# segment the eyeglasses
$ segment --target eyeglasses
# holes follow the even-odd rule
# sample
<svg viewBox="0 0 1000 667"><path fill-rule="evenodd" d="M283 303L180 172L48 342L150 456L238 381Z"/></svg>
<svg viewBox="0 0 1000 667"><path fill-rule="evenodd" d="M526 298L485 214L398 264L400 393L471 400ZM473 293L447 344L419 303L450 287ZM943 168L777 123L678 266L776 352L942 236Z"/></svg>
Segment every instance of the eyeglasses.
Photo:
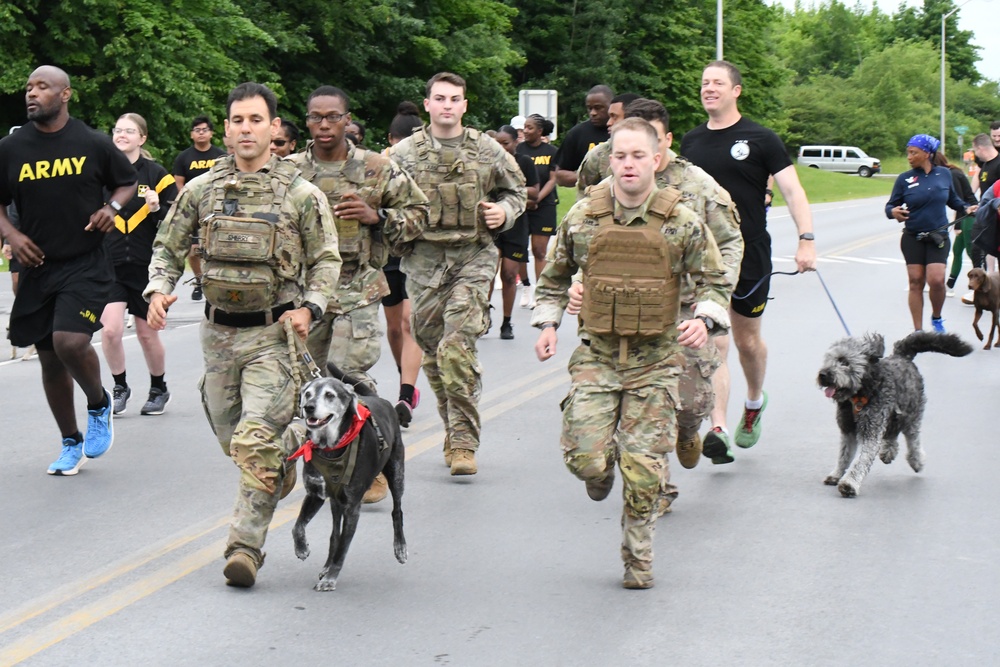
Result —
<svg viewBox="0 0 1000 667"><path fill-rule="evenodd" d="M212 132L211 128L203 127L199 127L197 128L193 128L192 131L193 133L200 134L208 133Z"/></svg>
<svg viewBox="0 0 1000 667"><path fill-rule="evenodd" d="M287 140L281 139L272 139L271 142L274 146L279 147L284 147L288 142Z"/></svg>
<svg viewBox="0 0 1000 667"><path fill-rule="evenodd" d="M320 124L324 119L331 123L336 123L342 120L347 114L345 113L334 113L322 115L311 113L306 116L306 122L312 124Z"/></svg>
<svg viewBox="0 0 1000 667"><path fill-rule="evenodd" d="M135 135L139 134L138 130L134 128L119 128L117 127L112 129L112 134L115 135L127 134L128 135Z"/></svg>

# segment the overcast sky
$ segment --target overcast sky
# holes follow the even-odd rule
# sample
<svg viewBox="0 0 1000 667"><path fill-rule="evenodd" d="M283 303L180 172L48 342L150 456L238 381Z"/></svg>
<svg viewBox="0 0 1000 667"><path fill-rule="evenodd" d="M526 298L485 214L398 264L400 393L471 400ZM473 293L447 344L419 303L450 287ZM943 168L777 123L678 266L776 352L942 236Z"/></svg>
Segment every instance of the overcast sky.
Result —
<svg viewBox="0 0 1000 667"><path fill-rule="evenodd" d="M989 0L971 0L957 11L960 29L970 31L974 34L973 43L981 48L978 54L981 59L976 65L983 77L994 80L1000 80L1000 41L996 37L997 14L1000 13L1000 0L993 2ZM900 3L896 0L883 0L878 3L881 11L888 13L896 13ZM780 0L780 4L790 9L794 8L795 0ZM808 7L823 4L810 0L803 0L803 6ZM919 7L924 3L908 0L905 4ZM860 0L862 5L869 7L873 4L871 0ZM840 0L850 8L855 4L850 0ZM956 6L962 5L962 0L956 0ZM991 44L990 37L991 32L994 36ZM939 17L937 26L941 26Z"/></svg>

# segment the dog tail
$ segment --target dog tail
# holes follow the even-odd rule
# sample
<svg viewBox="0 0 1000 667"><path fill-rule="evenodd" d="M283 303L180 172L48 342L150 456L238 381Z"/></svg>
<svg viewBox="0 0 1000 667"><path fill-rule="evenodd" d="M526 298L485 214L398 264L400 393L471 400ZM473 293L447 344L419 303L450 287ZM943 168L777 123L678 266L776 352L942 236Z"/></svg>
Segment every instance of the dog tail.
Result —
<svg viewBox="0 0 1000 667"><path fill-rule="evenodd" d="M943 353L955 357L961 357L969 354L974 350L971 346L956 334L952 333L943 334L921 331L917 331L894 343L893 354L912 360L918 353L929 352Z"/></svg>
<svg viewBox="0 0 1000 667"><path fill-rule="evenodd" d="M377 391L370 386L365 378L361 378L347 373L338 368L336 365L328 361L327 368L329 376L353 387L356 393L361 396L378 396Z"/></svg>

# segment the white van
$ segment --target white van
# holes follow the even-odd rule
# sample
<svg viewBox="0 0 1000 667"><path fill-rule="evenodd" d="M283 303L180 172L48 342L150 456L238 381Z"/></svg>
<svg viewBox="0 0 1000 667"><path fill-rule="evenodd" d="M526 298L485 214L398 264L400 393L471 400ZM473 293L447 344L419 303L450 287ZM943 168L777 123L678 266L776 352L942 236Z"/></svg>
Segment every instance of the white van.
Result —
<svg viewBox="0 0 1000 667"><path fill-rule="evenodd" d="M868 156L863 150L854 146L810 145L800 147L798 158L798 164L814 168L847 173L856 173L863 177L869 177L881 170L880 160Z"/></svg>

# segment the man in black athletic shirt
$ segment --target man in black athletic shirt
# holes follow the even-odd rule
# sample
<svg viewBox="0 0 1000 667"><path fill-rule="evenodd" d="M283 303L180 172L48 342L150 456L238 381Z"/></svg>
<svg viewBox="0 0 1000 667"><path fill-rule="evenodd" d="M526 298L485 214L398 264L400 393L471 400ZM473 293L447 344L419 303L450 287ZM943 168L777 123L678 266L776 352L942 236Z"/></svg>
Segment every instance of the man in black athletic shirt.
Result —
<svg viewBox="0 0 1000 667"><path fill-rule="evenodd" d="M609 137L608 127L609 109L614 93L607 85L597 85L590 89L585 99L589 119L578 124L567 132L560 145L555 160L557 166L556 179L558 185L566 187L575 187L577 176L576 172L588 151L599 143L607 141Z"/></svg>
<svg viewBox="0 0 1000 667"><path fill-rule="evenodd" d="M681 150L682 155L707 172L732 196L740 216L745 248L740 275L731 304L732 333L747 383L748 394L743 415L734 437L736 444L744 448L752 447L760 437L761 415L767 404L767 394L762 390L767 358L767 348L761 336L761 319L767 300L769 281L765 278L772 272L770 235L766 232L766 202L768 177L773 176L786 202L799 233L799 241L795 259L799 271L815 271L815 248L809 204L784 145L774 132L742 117L736 105L743 87L739 69L725 61L715 61L702 71L701 98L709 120L684 135ZM711 416L713 427L704 440L703 453L715 463L733 462L726 422L730 380L727 361L728 336L714 337L722 364L713 376L715 403ZM748 293L763 278L761 285L746 299L735 298Z"/></svg>
<svg viewBox="0 0 1000 667"><path fill-rule="evenodd" d="M100 361L91 343L92 334L101 328L100 317L110 295L114 274L104 247L104 235L115 226L114 216L136 192L136 171L107 134L97 132L69 115L68 103L72 95L68 74L57 67L42 66L30 74L26 87L27 124L0 144L0 231L23 266L19 287L10 316L10 344L23 348L35 344L41 364L44 393L62 436L62 455L47 469L50 475L75 475L86 458L98 458L113 445L112 407L110 394L102 387ZM78 431L74 400L74 381L83 389L88 405L88 427L85 436ZM20 218L19 229L12 227L5 208L14 201Z"/></svg>
<svg viewBox="0 0 1000 667"><path fill-rule="evenodd" d="M216 159L227 154L226 151L212 144L214 129L212 122L207 116L198 116L192 120L190 136L194 144L180 153L174 161L173 172L178 194L183 188L185 183L209 171L214 165ZM201 265L198 240L195 235L192 239L192 248L188 258L189 264L197 279L192 294L192 300L199 301L202 297L202 290L200 282Z"/></svg>

